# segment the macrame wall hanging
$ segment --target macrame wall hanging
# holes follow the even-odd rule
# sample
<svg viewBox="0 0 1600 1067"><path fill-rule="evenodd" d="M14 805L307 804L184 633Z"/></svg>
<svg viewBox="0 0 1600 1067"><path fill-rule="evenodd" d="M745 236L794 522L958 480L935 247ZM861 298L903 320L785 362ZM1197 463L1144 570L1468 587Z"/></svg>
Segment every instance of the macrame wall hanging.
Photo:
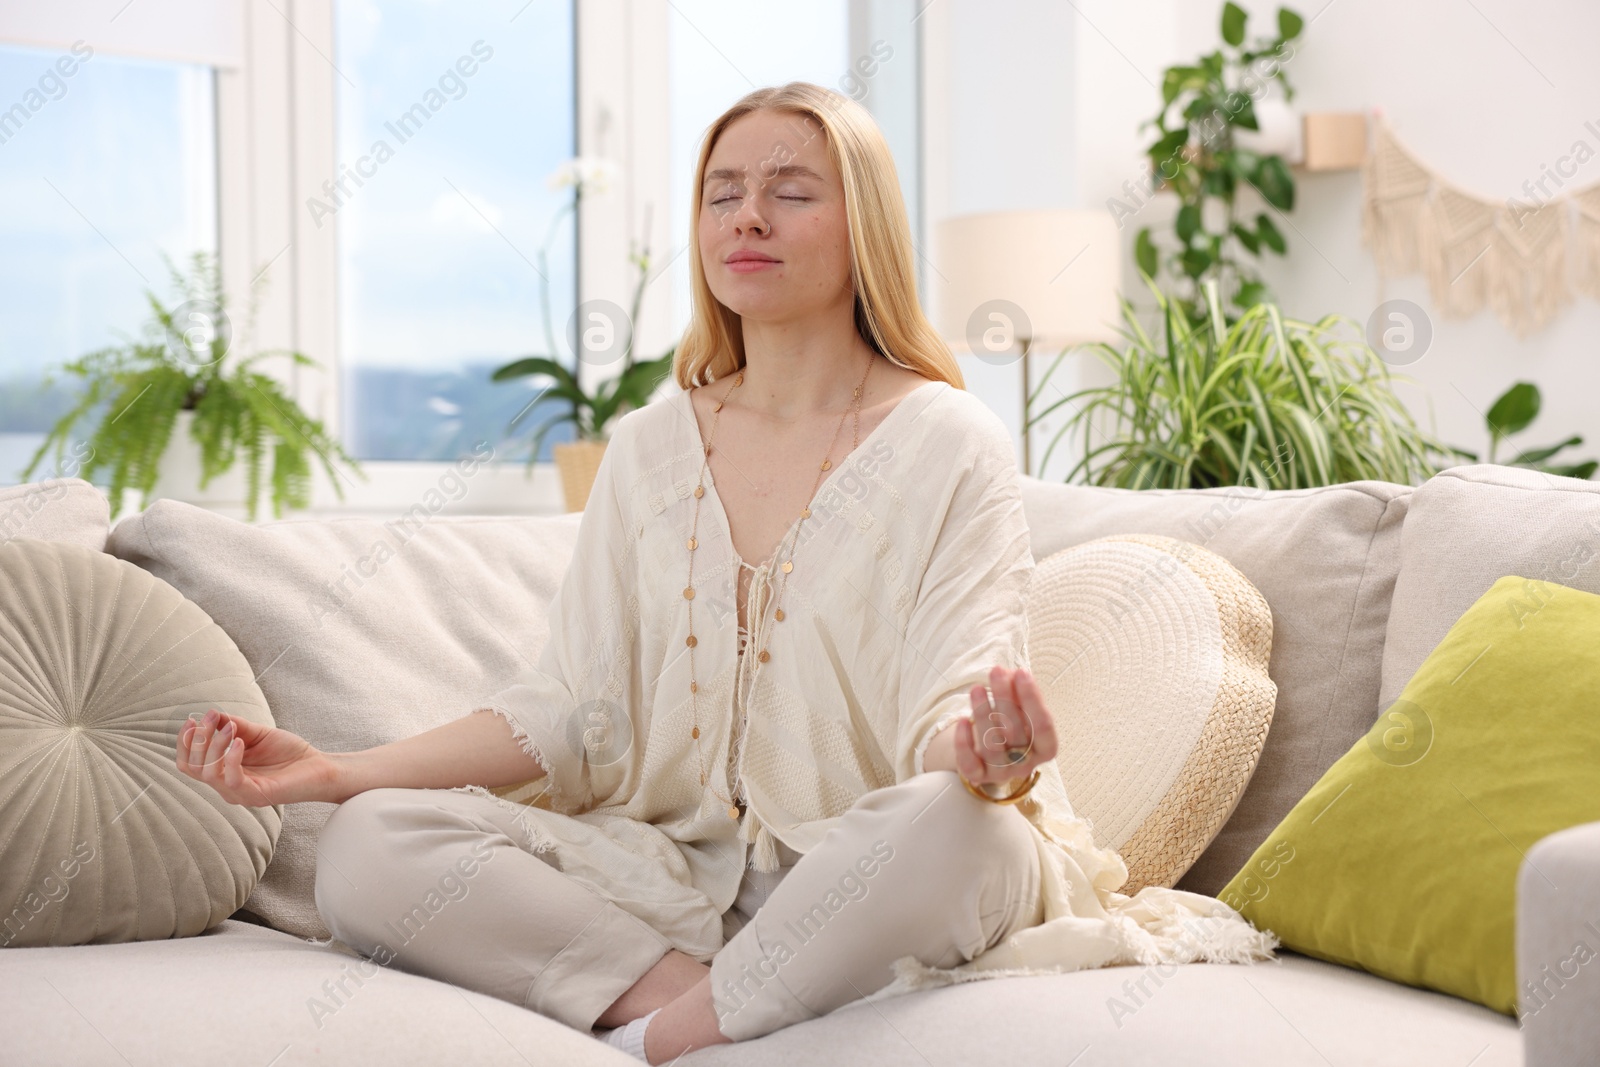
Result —
<svg viewBox="0 0 1600 1067"><path fill-rule="evenodd" d="M1421 273L1426 277L1432 300L1441 315L1466 318L1489 306L1507 327L1522 337L1541 328L1578 293L1600 302L1600 183L1557 196L1494 202L1461 190L1427 168L1400 144L1381 115L1374 123L1374 144L1363 165L1362 242L1372 251L1382 277Z"/></svg>

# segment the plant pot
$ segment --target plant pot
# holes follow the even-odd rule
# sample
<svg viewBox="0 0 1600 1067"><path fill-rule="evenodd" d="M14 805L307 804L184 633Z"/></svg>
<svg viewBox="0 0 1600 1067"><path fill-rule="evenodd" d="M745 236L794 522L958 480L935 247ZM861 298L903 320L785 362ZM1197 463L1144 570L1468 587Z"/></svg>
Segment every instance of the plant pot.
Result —
<svg viewBox="0 0 1600 1067"><path fill-rule="evenodd" d="M242 520L248 520L248 479L244 468L245 456L240 452L231 468L213 478L204 490L199 487L202 468L200 445L190 436L194 415L192 410L179 411L168 446L159 460L159 473L156 483L144 502L144 506L160 498L174 499ZM264 463L263 480L269 475Z"/></svg>
<svg viewBox="0 0 1600 1067"><path fill-rule="evenodd" d="M559 472L568 512L582 511L585 507L599 467L608 442L604 440L582 440L555 444L552 449L553 457Z"/></svg>

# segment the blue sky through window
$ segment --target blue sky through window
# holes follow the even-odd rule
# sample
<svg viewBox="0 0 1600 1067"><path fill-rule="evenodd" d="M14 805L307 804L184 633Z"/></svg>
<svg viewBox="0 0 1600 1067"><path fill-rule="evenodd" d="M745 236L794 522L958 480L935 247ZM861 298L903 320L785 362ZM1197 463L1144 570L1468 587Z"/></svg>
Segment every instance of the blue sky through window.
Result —
<svg viewBox="0 0 1600 1067"><path fill-rule="evenodd" d="M138 333L148 315L147 288L168 299L173 291L163 252L182 269L194 250L216 251L216 184L213 76L209 67L124 58L92 52L0 45L0 229L0 484L14 484L45 432L69 405L75 379L67 378L43 400L38 390L43 371ZM44 480L51 471L36 472L29 480Z"/></svg>
<svg viewBox="0 0 1600 1067"><path fill-rule="evenodd" d="M339 0L336 9L337 156L342 186L326 186L305 209L315 224L339 226L341 349L345 373L346 444L359 459L449 460L469 454L476 439L496 443L498 458L525 457L528 432L557 408L548 401L523 418L509 443L499 435L535 392L530 381L490 384L488 372L518 355L548 354L540 308L538 250L547 242L552 323L560 343L574 303L576 230L570 211L551 234L551 222L573 193L549 189L545 179L574 152L574 41L571 3L457 5ZM547 437L545 447L571 437L564 426ZM571 366L571 354L563 342L559 360Z"/></svg>

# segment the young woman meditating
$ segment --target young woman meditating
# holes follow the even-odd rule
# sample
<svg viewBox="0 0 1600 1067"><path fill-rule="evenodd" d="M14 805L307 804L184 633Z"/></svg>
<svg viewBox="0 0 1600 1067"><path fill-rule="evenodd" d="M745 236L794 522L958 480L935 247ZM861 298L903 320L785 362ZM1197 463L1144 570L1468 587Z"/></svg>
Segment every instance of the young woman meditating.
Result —
<svg viewBox="0 0 1600 1067"><path fill-rule="evenodd" d="M1052 716L1026 666L1025 598L1033 565L1010 437L996 416L964 389L955 360L918 308L910 233L891 155L869 113L849 98L805 82L751 92L708 128L694 177L693 320L676 351L676 393L619 418L593 487L538 664L459 719L406 740L350 754L322 753L294 735L221 716L180 737L178 765L238 804L330 799L341 804L321 830L315 903L334 936L372 958L522 1004L660 1064L699 1047L757 1037L875 994L890 995L961 974L1046 973L1107 964L1268 955L1238 914L1208 897L1155 887L1124 897L1125 865L1072 811L1059 774ZM489 792L533 780L544 787L531 805ZM1177 937L1198 918L1231 928Z"/></svg>

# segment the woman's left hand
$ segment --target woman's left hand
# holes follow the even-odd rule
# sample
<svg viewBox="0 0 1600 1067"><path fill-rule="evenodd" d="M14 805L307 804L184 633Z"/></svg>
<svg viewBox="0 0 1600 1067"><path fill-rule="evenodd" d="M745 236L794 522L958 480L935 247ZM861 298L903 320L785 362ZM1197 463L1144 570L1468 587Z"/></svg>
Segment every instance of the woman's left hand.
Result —
<svg viewBox="0 0 1600 1067"><path fill-rule="evenodd" d="M1030 672L1024 669L1011 670L999 665L991 669L989 686L975 685L969 692L974 714L955 723L954 749L958 770L971 784L1012 783L1028 777L1041 764L1056 757L1058 743L1051 713L1044 704L1042 692ZM1007 750L1022 750L1022 759L1012 763Z"/></svg>

